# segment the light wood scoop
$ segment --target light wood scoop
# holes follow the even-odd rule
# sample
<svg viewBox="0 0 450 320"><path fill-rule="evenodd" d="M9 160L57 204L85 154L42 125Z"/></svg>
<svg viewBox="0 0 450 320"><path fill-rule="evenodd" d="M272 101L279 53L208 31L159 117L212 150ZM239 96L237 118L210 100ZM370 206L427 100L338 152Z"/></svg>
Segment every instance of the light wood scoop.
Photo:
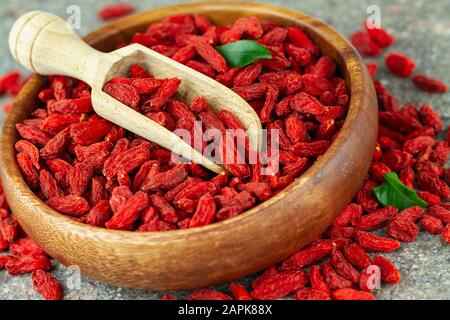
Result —
<svg viewBox="0 0 450 320"><path fill-rule="evenodd" d="M32 11L21 16L14 25L10 33L9 44L11 52L16 61L31 71L44 75L63 75L79 79L91 86L92 90L92 101L95 112L102 117L193 162L201 165L216 173L224 171L222 167L205 157L176 135L162 126L111 97L102 90L106 82L115 77L126 75L131 64L139 64L148 68L152 75L157 78L177 77L182 81L178 91L184 99L188 102L197 96L204 96L212 110L217 111L225 109L232 113L241 123L248 133L249 145L253 150L257 150L260 144L261 126L258 116L251 106L231 90L212 79L140 44L135 44L107 53L103 53L94 49L88 45L74 33L67 23L57 16L42 11Z"/></svg>

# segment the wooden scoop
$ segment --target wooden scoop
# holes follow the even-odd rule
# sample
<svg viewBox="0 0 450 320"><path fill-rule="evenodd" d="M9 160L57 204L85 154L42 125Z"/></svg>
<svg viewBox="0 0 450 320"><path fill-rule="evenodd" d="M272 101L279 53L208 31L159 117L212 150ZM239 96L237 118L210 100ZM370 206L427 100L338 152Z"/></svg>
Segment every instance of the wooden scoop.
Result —
<svg viewBox="0 0 450 320"><path fill-rule="evenodd" d="M162 126L111 97L102 90L106 82L115 77L124 76L128 73L130 65L139 64L148 68L152 75L157 78L177 77L182 81L178 91L188 102L197 96L204 96L207 100L210 107L215 111L226 110L232 113L241 123L248 133L250 149L258 150L261 140L261 125L258 116L249 104L231 90L214 80L167 57L139 44L134 44L109 53L103 53L92 48L82 41L62 19L55 15L39 11L32 11L20 17L15 23L10 33L9 44L11 52L16 61L31 71L44 75L63 75L79 79L91 86L93 108L98 115L132 132L216 173L224 171L222 167L205 157L176 135Z"/></svg>

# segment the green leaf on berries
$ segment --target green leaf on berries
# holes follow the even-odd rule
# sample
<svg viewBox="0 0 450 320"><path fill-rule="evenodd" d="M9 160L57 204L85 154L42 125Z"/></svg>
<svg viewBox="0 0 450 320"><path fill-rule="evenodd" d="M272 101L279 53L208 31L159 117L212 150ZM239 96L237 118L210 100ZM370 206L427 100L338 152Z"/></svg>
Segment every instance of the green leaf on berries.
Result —
<svg viewBox="0 0 450 320"><path fill-rule="evenodd" d="M225 59L230 67L243 67L248 65L258 60L263 59L271 59L272 55L267 48L255 41L251 40L239 40L231 43L215 47L221 54Z"/></svg>
<svg viewBox="0 0 450 320"><path fill-rule="evenodd" d="M395 172L391 172L384 175L384 182L378 187L373 189L373 192L377 198L380 203L384 206L390 205L397 207L400 211L414 206L419 206L425 208L429 205L419 197L415 191L410 189L401 182L398 176Z"/></svg>

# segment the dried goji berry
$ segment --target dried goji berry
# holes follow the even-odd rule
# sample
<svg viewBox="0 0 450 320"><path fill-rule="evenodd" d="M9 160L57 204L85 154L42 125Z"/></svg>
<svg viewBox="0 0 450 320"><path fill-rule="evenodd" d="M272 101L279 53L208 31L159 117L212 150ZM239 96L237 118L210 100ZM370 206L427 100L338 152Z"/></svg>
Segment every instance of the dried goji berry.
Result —
<svg viewBox="0 0 450 320"><path fill-rule="evenodd" d="M339 289L332 292L332 295L333 299L338 300L375 300L374 296L370 293L365 291L359 291L354 289L348 288L342 288L344 289Z"/></svg>
<svg viewBox="0 0 450 320"><path fill-rule="evenodd" d="M134 12L135 10L134 6L127 4L113 4L102 7L98 13L99 18L103 20L108 20L121 17L130 14Z"/></svg>
<svg viewBox="0 0 450 320"><path fill-rule="evenodd" d="M62 297L62 288L60 284L57 279L50 274L42 270L36 270L32 272L32 277L33 285L36 291L40 294L47 300L60 300Z"/></svg>
<svg viewBox="0 0 450 320"><path fill-rule="evenodd" d="M6 265L6 269L10 275L16 275L33 272L33 271L38 270L48 271L53 267L48 257L43 255L26 255L24 256L15 256L10 258Z"/></svg>
<svg viewBox="0 0 450 320"><path fill-rule="evenodd" d="M330 259L337 273L345 278L350 280L354 283L358 283L359 281L360 275L358 271L348 262L340 250L334 249L331 254L331 255Z"/></svg>
<svg viewBox="0 0 450 320"><path fill-rule="evenodd" d="M390 252L395 250L400 247L400 243L396 240L384 237L381 237L371 233L363 231L357 231L355 234L355 239L361 247L368 251L375 251Z"/></svg>
<svg viewBox="0 0 450 320"><path fill-rule="evenodd" d="M448 89L447 85L441 81L436 79L431 78L421 74L418 74L412 77L412 81L416 87L425 92L434 93L443 93L447 91Z"/></svg>
<svg viewBox="0 0 450 320"><path fill-rule="evenodd" d="M342 250L344 255L351 264L356 267L362 269L368 267L371 263L370 258L363 248L357 244L353 243L346 246L344 246Z"/></svg>
<svg viewBox="0 0 450 320"><path fill-rule="evenodd" d="M357 204L352 203L348 205L347 205L335 219L333 222L334 227L335 226L346 226L350 224L351 221L361 216L362 212L362 208L361 206Z"/></svg>
<svg viewBox="0 0 450 320"><path fill-rule="evenodd" d="M294 270L311 264L322 259L327 256L331 253L335 246L331 241L327 240L319 240L306 248L299 251L286 260L283 261L281 268L285 270Z"/></svg>
<svg viewBox="0 0 450 320"><path fill-rule="evenodd" d="M216 204L212 196L208 194L206 194L199 199L198 205L196 210L190 222L189 227L197 227L206 225L210 224L214 221L216 210Z"/></svg>
<svg viewBox="0 0 450 320"><path fill-rule="evenodd" d="M64 196L64 192L59 187L57 182L53 176L50 172L44 169L40 171L39 180L40 186L43 193L47 199L50 199L56 197L62 197Z"/></svg>
<svg viewBox="0 0 450 320"><path fill-rule="evenodd" d="M397 214L398 209L392 206L387 206L384 208L375 210L369 213L351 221L351 225L361 230L368 231L376 230L385 226L389 220Z"/></svg>
<svg viewBox="0 0 450 320"><path fill-rule="evenodd" d="M330 293L330 289L326 282L325 281L321 273L320 266L316 265L312 265L310 269L309 274L309 281L312 289L324 292L327 295L331 294Z"/></svg>
<svg viewBox="0 0 450 320"><path fill-rule="evenodd" d="M373 263L379 267L381 271L381 279L385 282L389 283L394 284L399 282L401 277L400 275L400 271L395 267L391 261L383 256L378 255L373 257Z"/></svg>
<svg viewBox="0 0 450 320"><path fill-rule="evenodd" d="M283 271L275 273L268 277L266 277L258 283L258 286L251 292L251 296L255 299L262 300L269 300L278 299L284 297L289 294L298 290L304 288L308 280L306 272L302 270L296 271Z"/></svg>
<svg viewBox="0 0 450 320"><path fill-rule="evenodd" d="M66 196L63 196L51 198L47 202L48 205L57 211L70 216L77 217L82 216L87 213L90 209L89 203L82 197L70 195Z"/></svg>
<svg viewBox="0 0 450 320"><path fill-rule="evenodd" d="M140 212L148 206L148 195L142 192L138 192L131 197L123 204L119 207L114 215L105 225L108 229L130 230L135 222L139 217Z"/></svg>
<svg viewBox="0 0 450 320"><path fill-rule="evenodd" d="M235 282L234 282L230 284L230 289L232 292L233 296L235 300L252 300L250 293L247 290L244 286L239 284Z"/></svg>
<svg viewBox="0 0 450 320"><path fill-rule="evenodd" d="M103 89L106 93L122 103L135 110L139 112L139 105L140 99L139 94L136 88L131 85L127 84L119 83L107 83Z"/></svg>
<svg viewBox="0 0 450 320"><path fill-rule="evenodd" d="M13 255L19 256L30 255L45 255L45 253L43 249L32 239L28 237L18 239L17 240L10 244L10 253Z"/></svg>
<svg viewBox="0 0 450 320"><path fill-rule="evenodd" d="M380 54L381 53L381 49L379 45L374 41L373 41L368 32L360 31L353 33L350 38L351 43L352 43L359 52L361 55L368 56L375 56Z"/></svg>
<svg viewBox="0 0 450 320"><path fill-rule="evenodd" d="M352 281L349 280L339 275L333 267L331 263L330 262L326 262L321 265L321 271L324 278L326 282L330 289L334 290L336 289L347 288L352 286Z"/></svg>
<svg viewBox="0 0 450 320"><path fill-rule="evenodd" d="M200 289L191 293L190 297L189 295L189 300L231 300L233 299L229 296L212 289Z"/></svg>
<svg viewBox="0 0 450 320"><path fill-rule="evenodd" d="M409 77L412 73L416 66L413 60L405 55L397 53L390 53L386 58L385 62L387 66L392 73L397 76L404 77Z"/></svg>

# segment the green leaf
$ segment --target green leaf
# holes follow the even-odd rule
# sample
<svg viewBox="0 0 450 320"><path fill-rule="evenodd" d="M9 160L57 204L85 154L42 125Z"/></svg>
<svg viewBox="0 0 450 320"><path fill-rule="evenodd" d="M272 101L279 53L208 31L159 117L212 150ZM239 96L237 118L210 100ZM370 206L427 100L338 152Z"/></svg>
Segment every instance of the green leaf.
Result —
<svg viewBox="0 0 450 320"><path fill-rule="evenodd" d="M397 207L400 211L413 206L420 206L425 208L429 205L419 197L414 190L412 190L405 186L399 179L395 172L391 172L384 175L384 183L378 187L373 189L373 192L377 198L380 203L384 206L391 205Z"/></svg>
<svg viewBox="0 0 450 320"><path fill-rule="evenodd" d="M226 60L229 66L234 67L243 67L248 65L257 60L262 59L271 59L272 55L267 48L255 41L249 40L240 40L231 43L216 47L216 48Z"/></svg>

